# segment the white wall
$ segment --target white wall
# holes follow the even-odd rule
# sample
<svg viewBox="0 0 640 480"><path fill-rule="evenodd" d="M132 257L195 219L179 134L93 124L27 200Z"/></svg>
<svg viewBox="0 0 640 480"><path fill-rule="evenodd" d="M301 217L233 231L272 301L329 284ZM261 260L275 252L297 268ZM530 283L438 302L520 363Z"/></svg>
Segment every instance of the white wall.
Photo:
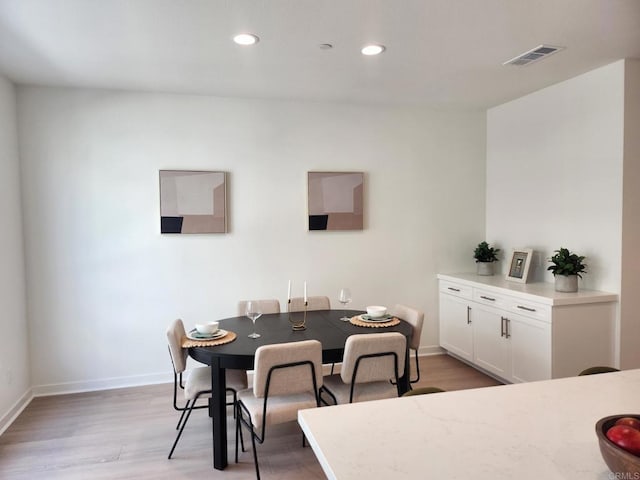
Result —
<svg viewBox="0 0 640 480"><path fill-rule="evenodd" d="M11 419L25 403L30 394L29 351L26 309L24 264L20 190L20 176L16 119L16 95L13 85L0 75L0 215L2 222L0 237L0 333L0 433L6 427Z"/></svg>
<svg viewBox="0 0 640 480"><path fill-rule="evenodd" d="M552 273L546 271L548 260L554 250L563 247L587 256L588 272L580 283L586 288L620 292L621 254L624 82L624 62L620 61L489 110L487 116L487 237L500 243L508 251L515 247L530 247L539 253L533 280L553 281ZM502 269L506 274L507 262L502 262Z"/></svg>
<svg viewBox="0 0 640 480"><path fill-rule="evenodd" d="M489 110L487 116L487 235L490 240L499 240L506 250L516 247L530 247L539 252L534 279L553 282L553 275L545 270L553 250L564 247L586 256L587 271L580 287L621 293L623 153L625 61L619 61Z"/></svg>
<svg viewBox="0 0 640 480"><path fill-rule="evenodd" d="M21 138L30 324L34 333L32 339L33 383L43 392L129 384L168 378L169 366L164 331L171 319L181 316L187 324L234 315L237 299L286 296L287 279L292 279L299 295L303 279L308 282L310 294L328 294L336 304L340 286L351 287L354 297L353 307L401 302L426 310L423 346L438 345L436 272L473 269L472 248L484 237L485 113L454 113L330 104L272 102L208 97L20 87L18 101ZM168 237L159 234L158 169L200 169L229 171L229 234ZM358 232L306 232L306 172L310 170L352 170L365 172L365 230Z"/></svg>

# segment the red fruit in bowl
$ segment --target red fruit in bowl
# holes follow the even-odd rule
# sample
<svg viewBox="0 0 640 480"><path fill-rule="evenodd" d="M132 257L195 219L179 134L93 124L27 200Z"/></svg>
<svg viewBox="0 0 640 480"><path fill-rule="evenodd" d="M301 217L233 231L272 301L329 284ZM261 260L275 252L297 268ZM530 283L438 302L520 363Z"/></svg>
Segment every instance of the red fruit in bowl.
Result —
<svg viewBox="0 0 640 480"><path fill-rule="evenodd" d="M637 418L631 417L622 417L615 422L615 425L624 425L640 430L640 422Z"/></svg>
<svg viewBox="0 0 640 480"><path fill-rule="evenodd" d="M607 430L606 435L609 440L621 448L635 455L640 456L640 431L627 425L615 425Z"/></svg>

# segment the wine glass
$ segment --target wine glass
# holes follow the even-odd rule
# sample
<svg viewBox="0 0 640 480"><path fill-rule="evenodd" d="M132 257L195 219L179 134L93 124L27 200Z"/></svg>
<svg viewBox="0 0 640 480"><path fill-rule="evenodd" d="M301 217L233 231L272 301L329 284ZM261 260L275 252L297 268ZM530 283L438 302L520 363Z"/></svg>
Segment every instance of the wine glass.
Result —
<svg viewBox="0 0 640 480"><path fill-rule="evenodd" d="M246 310L245 314L248 318L252 320L253 324L253 333L249 334L247 337L255 339L260 337L261 335L255 332L255 321L262 315L262 311L259 302L255 301L248 301L246 305Z"/></svg>
<svg viewBox="0 0 640 480"><path fill-rule="evenodd" d="M344 312L344 316L339 319L346 322L350 320L350 319L346 314L346 306L350 303L352 299L350 289L346 288L342 288L340 291L339 296L339 301L343 306Z"/></svg>

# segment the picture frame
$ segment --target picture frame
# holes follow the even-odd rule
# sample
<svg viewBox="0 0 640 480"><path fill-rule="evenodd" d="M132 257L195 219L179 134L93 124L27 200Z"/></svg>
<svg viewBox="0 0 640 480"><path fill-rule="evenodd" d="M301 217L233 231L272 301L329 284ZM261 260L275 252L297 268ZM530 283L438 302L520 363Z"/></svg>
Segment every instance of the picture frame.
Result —
<svg viewBox="0 0 640 480"><path fill-rule="evenodd" d="M160 234L196 234L227 233L226 171L159 170L160 208Z"/></svg>
<svg viewBox="0 0 640 480"><path fill-rule="evenodd" d="M363 196L364 182L364 172L322 172L312 171L307 173L308 187L308 231L328 231L363 230L364 200Z"/></svg>
<svg viewBox="0 0 640 480"><path fill-rule="evenodd" d="M529 248L518 248L512 250L510 260L508 266L508 271L506 275L506 280L521 283L526 283L528 279L533 254L533 250Z"/></svg>

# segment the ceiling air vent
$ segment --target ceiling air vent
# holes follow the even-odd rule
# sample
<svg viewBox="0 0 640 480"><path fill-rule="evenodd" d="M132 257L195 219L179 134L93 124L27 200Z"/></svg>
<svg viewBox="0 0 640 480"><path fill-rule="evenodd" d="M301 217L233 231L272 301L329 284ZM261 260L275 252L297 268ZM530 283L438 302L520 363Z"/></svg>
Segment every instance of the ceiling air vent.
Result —
<svg viewBox="0 0 640 480"><path fill-rule="evenodd" d="M561 47L548 45L540 45L503 63L503 65L507 65L524 66L540 60L549 56L565 48Z"/></svg>

